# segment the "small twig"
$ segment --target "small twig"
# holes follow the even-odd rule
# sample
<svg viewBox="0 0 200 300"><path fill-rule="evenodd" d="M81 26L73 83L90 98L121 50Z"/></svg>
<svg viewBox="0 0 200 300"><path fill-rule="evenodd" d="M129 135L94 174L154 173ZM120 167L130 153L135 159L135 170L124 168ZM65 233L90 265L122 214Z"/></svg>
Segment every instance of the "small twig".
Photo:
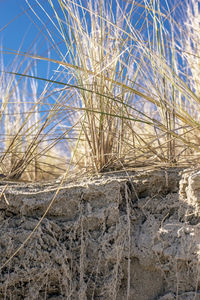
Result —
<svg viewBox="0 0 200 300"><path fill-rule="evenodd" d="M7 186L6 184L1 192L0 197L0 201L3 195L4 197L4 199L7 205L9 205L9 203L6 196L4 192L5 192L5 191L8 186L8 183Z"/></svg>

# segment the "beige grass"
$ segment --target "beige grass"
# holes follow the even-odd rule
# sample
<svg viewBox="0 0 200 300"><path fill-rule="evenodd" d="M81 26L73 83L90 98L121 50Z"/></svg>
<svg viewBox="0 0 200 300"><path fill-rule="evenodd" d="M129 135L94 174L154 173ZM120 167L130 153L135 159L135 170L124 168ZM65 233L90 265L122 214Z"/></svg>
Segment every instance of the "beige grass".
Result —
<svg viewBox="0 0 200 300"><path fill-rule="evenodd" d="M24 58L57 64L55 75L47 79L38 77L27 69L20 75L19 69L15 68L10 76L10 80L17 82L16 76L21 76L19 81L32 80L32 106L28 106L21 91L15 104L20 112L19 100L28 112L28 117L20 120L14 117L16 125L13 139L7 139L1 161L3 172L12 178L26 177L30 180L50 178L49 169L58 164L55 159L51 161L46 157L60 157L57 144L65 149L63 162L51 177L60 175L70 161L70 171L96 173L148 165L180 165L195 164L199 157L199 128L198 63L198 22L199 14L196 1L192 0L188 7L185 25L188 31L187 40L183 37L180 27L172 18L173 8L164 9L159 1L146 2L142 4L125 2L123 8L117 1L99 2L90 1L86 3L61 0L55 2L47 1L43 7L39 0L33 5L27 0L28 7L41 24L55 54L55 59L48 56L26 53ZM8 114L9 107L4 99L3 107L8 137L10 128ZM44 90L41 95L37 95L36 82L44 82ZM13 93L18 93L18 83L13 83ZM12 52L19 58L25 55L19 52ZM3 167L8 160L9 171ZM46 19L41 20L40 15L42 11ZM41 115L40 111L45 108L47 113ZM5 91L5 97L9 97L9 92ZM52 100L51 94L56 94Z"/></svg>

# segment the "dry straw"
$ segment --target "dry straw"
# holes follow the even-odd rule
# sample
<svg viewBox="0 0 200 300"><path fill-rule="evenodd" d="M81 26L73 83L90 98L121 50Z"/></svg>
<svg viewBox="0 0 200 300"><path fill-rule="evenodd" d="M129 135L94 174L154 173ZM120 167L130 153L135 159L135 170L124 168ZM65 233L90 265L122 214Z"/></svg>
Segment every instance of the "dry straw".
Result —
<svg viewBox="0 0 200 300"><path fill-rule="evenodd" d="M157 0L141 3L125 1L67 1L63 0L42 2L38 1L30 2L26 0L28 7L44 28L42 32L48 40L52 50L52 55L43 55L10 51L17 59L31 60L22 73L22 66L15 67L9 74L2 72L1 87L2 109L1 119L4 142L2 147L1 170L10 178L22 178L30 180L48 179L62 174L70 160L70 171L95 173L119 170L122 165L127 169L139 166L184 165L195 163L199 158L199 118L198 114L200 102L199 97L198 73L199 57L198 24L199 14L197 1L193 0L189 3L184 24L177 24L173 16L181 7L169 7L167 2L163 5ZM38 77L31 67L39 61L57 65L56 72L47 79ZM37 87L39 82L44 85L43 91L39 93ZM31 99L32 105L28 104L27 98ZM11 134L11 123L15 130ZM23 89L19 88L23 82ZM7 79L5 90L4 84Z"/></svg>

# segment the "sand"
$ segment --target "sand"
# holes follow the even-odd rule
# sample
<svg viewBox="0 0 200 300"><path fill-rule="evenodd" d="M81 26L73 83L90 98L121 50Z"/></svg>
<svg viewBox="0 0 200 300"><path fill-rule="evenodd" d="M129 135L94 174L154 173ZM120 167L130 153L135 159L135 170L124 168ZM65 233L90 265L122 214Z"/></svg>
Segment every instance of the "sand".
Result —
<svg viewBox="0 0 200 300"><path fill-rule="evenodd" d="M37 183L33 184L25 183L0 181L1 196L0 203L0 262L1 266L0 299L66 299L139 300L200 300L200 174L198 170L181 170L177 168L164 169L114 174L101 176L90 179L86 178L69 183L65 181L55 197L60 182ZM33 231L44 214L49 204L55 198L45 217L34 233ZM8 259L18 250L12 259ZM27 238L31 238L23 245Z"/></svg>

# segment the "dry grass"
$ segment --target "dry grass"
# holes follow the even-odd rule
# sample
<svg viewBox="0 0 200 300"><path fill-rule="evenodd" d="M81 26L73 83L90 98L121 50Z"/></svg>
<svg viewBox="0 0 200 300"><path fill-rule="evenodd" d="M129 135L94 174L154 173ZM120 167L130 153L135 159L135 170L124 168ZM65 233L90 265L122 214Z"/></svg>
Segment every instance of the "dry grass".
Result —
<svg viewBox="0 0 200 300"><path fill-rule="evenodd" d="M197 1L193 0L189 3L184 25L177 24L172 17L174 10L165 3L165 8L157 1L145 1L142 5L135 2L102 1L96 2L91 0L86 3L62 0L46 2L43 7L39 0L33 4L27 0L27 5L40 22L52 48L52 57L38 54L14 52L16 58L24 57L24 60L32 60L22 73L21 65L15 66L9 74L1 73L1 84L2 112L1 117L3 136L1 163L2 172L11 178L33 180L52 178L64 173L68 163L68 171L96 173L148 165L180 165L195 164L199 159L199 75L198 71L199 59L198 26L199 14ZM57 64L56 72L46 80L37 76L30 67L36 60ZM39 93L36 86L44 84L43 91ZM183 35L186 26L187 36ZM23 81L23 90L19 87ZM32 103L28 103L27 94ZM39 17L43 13L43 20Z"/></svg>

